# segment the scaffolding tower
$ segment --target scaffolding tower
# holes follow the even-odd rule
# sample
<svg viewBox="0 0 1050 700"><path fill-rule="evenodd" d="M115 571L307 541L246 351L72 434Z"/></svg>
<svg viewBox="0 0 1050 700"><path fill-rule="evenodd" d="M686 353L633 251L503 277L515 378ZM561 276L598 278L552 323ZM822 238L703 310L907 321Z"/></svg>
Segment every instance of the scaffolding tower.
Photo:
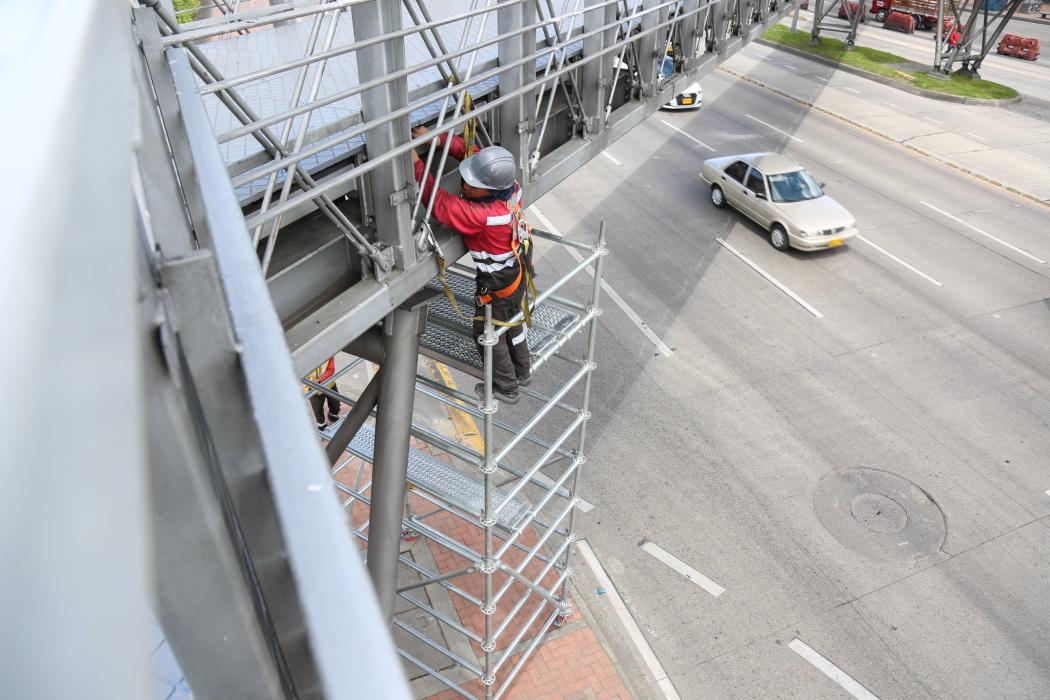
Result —
<svg viewBox="0 0 1050 700"><path fill-rule="evenodd" d="M140 132L133 171L140 239L141 318L149 383L164 400L148 405L159 621L196 694L227 698L232 688L255 697L404 697L444 692L467 697L502 698L548 631L572 613L569 582L590 407L605 229L575 239L534 231L550 260L568 250L575 260L560 278L545 268L527 332L535 375L518 405L502 406L492 398L491 348L507 330L486 317L479 356L464 309L473 310L473 270L457 263L466 250L460 235L441 226L415 180L409 152L415 149L442 186L455 191L459 180L439 135L461 134L468 146L502 145L514 154L526 207L776 20L785 12L777 0L304 0L279 3L215 1L219 15L174 14L169 0L138 0L131 11ZM355 358L346 367L380 367L355 396L306 380L306 390L328 395L349 408L338 424L313 434L303 402L303 377L338 353ZM482 425L475 438L454 437L414 418L419 401L438 402L457 425ZM482 381L481 399L452 385L449 368ZM661 69L670 47L676 66L669 77ZM437 360L435 376L420 361L421 355ZM372 585L363 585L362 549Z"/></svg>

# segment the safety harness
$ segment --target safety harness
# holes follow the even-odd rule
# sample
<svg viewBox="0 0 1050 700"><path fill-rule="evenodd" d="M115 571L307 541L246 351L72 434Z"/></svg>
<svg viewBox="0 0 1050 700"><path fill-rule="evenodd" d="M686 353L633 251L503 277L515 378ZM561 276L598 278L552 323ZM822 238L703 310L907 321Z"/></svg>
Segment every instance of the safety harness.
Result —
<svg viewBox="0 0 1050 700"><path fill-rule="evenodd" d="M511 248L514 255L518 272L514 280L507 286L475 297L479 306L491 303L494 298L503 299L512 296L524 282L526 286L520 305L523 316L521 320L513 322L493 321L496 326L516 327L523 324L531 325L532 314L537 294L531 262L532 245L531 228L526 219L520 201L520 188L515 181L516 193L507 204L512 221L512 233ZM457 315L467 320L484 320L484 316L476 316L462 311L456 298L446 279L446 270L447 266L445 258L439 253L438 258L439 270L438 279L446 296Z"/></svg>

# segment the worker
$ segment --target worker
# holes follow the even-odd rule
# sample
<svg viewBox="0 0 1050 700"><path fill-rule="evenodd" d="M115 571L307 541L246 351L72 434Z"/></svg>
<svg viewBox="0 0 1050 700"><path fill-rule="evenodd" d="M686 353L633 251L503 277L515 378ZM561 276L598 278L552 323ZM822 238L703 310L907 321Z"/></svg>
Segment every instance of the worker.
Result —
<svg viewBox="0 0 1050 700"><path fill-rule="evenodd" d="M528 286L525 273L532 274L529 232L521 206L521 190L514 178L516 169L514 156L504 147L490 146L467 158L465 141L455 134L449 147L449 155L461 161L459 171L463 182L461 195L457 197L438 187L432 214L438 221L462 234L476 269L476 288L473 333L479 352L483 354L480 339L484 331L484 306L489 305L495 322L509 322L519 311ZM531 378L531 359L527 343L527 327L523 322L508 329L492 349L494 396L507 404L515 404L519 398L519 387L528 385ZM425 173L425 164L413 149L412 154L416 180L423 185L423 201L428 203L435 186L433 174ZM413 139L427 133L425 125L412 129ZM478 383L475 388L477 395L483 396L484 384ZM438 148L444 148L446 134L438 138Z"/></svg>
<svg viewBox="0 0 1050 700"><path fill-rule="evenodd" d="M327 426L335 424L340 419L341 405L339 400L322 392L318 391L308 397L315 418L317 429L323 431ZM315 383L322 385L335 374L335 362L334 357L330 357L325 363L319 366L309 373L305 378ZM338 392L337 384L333 381L325 387L334 392ZM304 384L304 391L308 393L315 390L311 386ZM326 403L327 405L327 419L325 413Z"/></svg>
<svg viewBox="0 0 1050 700"><path fill-rule="evenodd" d="M942 59L948 59L957 46L961 39L961 34L959 30L959 26L957 23L952 25L951 29L948 34L942 56Z"/></svg>

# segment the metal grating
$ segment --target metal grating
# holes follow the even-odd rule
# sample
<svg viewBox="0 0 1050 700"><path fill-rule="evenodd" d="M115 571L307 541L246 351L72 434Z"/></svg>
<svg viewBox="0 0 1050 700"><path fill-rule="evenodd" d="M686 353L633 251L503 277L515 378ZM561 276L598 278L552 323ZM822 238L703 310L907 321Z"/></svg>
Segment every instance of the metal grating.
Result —
<svg viewBox="0 0 1050 700"><path fill-rule="evenodd" d="M407 480L413 485L479 518L484 508L485 494L483 482L464 473L455 467L414 448L409 448ZM514 497L498 513L497 524L512 530L526 517L530 510L530 504L522 499ZM372 463L374 452L374 427L364 424L346 449L362 459ZM507 496L506 492L498 488L493 490L493 502L495 507L500 508ZM332 425L326 432L330 435L338 428Z"/></svg>
<svg viewBox="0 0 1050 700"><path fill-rule="evenodd" d="M455 311L446 296L440 294L429 303L427 330L420 340L421 350L438 359L449 359L452 364L473 374L480 373L482 367L481 360L472 336L472 322ZM542 354L552 344L562 338L578 319L578 315L548 301L537 306L533 313L533 326L528 329L527 342L532 355ZM474 279L467 275L449 270L446 274L446 280L463 313L472 313L475 284ZM426 286L430 289L441 290L441 284L435 279Z"/></svg>

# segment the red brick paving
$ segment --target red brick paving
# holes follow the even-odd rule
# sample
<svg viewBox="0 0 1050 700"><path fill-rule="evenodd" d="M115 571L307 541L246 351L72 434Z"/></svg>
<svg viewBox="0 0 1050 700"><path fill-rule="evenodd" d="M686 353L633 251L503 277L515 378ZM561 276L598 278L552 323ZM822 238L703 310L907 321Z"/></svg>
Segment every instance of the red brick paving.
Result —
<svg viewBox="0 0 1050 700"><path fill-rule="evenodd" d="M631 697L611 660L590 627L584 624L542 643L527 661L504 697L513 700L626 700ZM427 524L478 552L483 550L484 530L450 513L442 511L426 518ZM455 594L449 594L462 625L480 636L484 635L484 616L477 606ZM440 572L444 573L469 566L468 560L431 540L413 546L428 546ZM370 489L363 488L370 478L372 466L364 462L360 483L354 484L361 461L354 458L335 475L335 480L368 496ZM534 593L525 604L497 642L497 650L502 649L512 640L540 602ZM500 601L491 619L498 628L527 589L516 581ZM457 587L479 598L483 597L485 578L480 572L472 572L450 581ZM358 501L350 510L350 520L354 528L360 528L368 518L369 508ZM552 610L548 603L522 639L531 640L542 627ZM410 497L412 511L418 514L429 512L435 506L415 494ZM526 553L512 547L502 560L516 568L524 560ZM465 691L476 697L484 697L484 687L479 678L462 685ZM522 572L534 581L545 564L534 558ZM515 655L503 665L497 675L497 684L503 683L519 658ZM528 527L518 540L528 548L538 541L537 533ZM447 455L433 451L424 443L413 438L412 446L451 462ZM451 700L460 696L450 690L432 696L427 700ZM497 571L493 576L494 589L498 591L509 577ZM549 588L557 578L552 570L543 579L544 586ZM565 623L586 622L577 609ZM482 652L478 644L470 641L473 651L481 658ZM557 547L562 540L554 535L548 543ZM494 548L498 549L502 541L494 537ZM340 499L346 501L347 494L338 491Z"/></svg>

